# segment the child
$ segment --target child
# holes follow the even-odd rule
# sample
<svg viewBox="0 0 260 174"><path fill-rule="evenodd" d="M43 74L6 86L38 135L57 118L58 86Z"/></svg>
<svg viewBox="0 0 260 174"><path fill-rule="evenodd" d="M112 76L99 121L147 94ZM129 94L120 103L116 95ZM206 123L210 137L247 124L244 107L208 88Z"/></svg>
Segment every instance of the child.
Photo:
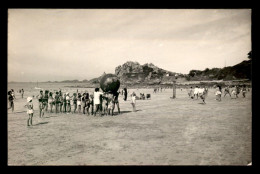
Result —
<svg viewBox="0 0 260 174"><path fill-rule="evenodd" d="M32 122L33 112L33 108L32 97L28 97L27 100L27 104L24 106L27 107L27 113L29 117L27 121L27 126L31 126L30 125L32 126Z"/></svg>
<svg viewBox="0 0 260 174"><path fill-rule="evenodd" d="M111 111L112 112L111 115L113 116L114 115L113 111L114 105L113 99L113 95L109 93L107 96L107 106L108 104L107 109L108 114L109 116Z"/></svg>
<svg viewBox="0 0 260 174"><path fill-rule="evenodd" d="M63 112L66 113L67 111L67 105L66 98L66 94L64 94L63 101Z"/></svg>
<svg viewBox="0 0 260 174"><path fill-rule="evenodd" d="M246 96L245 96L247 91L246 88L245 84L242 89L242 94L244 99Z"/></svg>
<svg viewBox="0 0 260 174"><path fill-rule="evenodd" d="M52 94L52 92L50 92L49 95L48 102L50 106L50 111L52 114L52 109L54 104L54 100Z"/></svg>
<svg viewBox="0 0 260 174"><path fill-rule="evenodd" d="M229 86L226 86L224 92L225 93L224 96L224 98L226 94L229 94L231 98L231 96Z"/></svg>
<svg viewBox="0 0 260 174"><path fill-rule="evenodd" d="M71 106L69 93L67 91L66 96L65 100L66 98L67 112L68 115L71 111Z"/></svg>
<svg viewBox="0 0 260 174"><path fill-rule="evenodd" d="M78 113L81 113L81 108L82 101L81 97L82 99L81 93L78 93L77 102L78 109Z"/></svg>
<svg viewBox="0 0 260 174"><path fill-rule="evenodd" d="M84 115L85 113L85 111L87 106L86 101L87 103L87 98L86 97L87 93L83 93L83 95L81 99L82 109Z"/></svg>
<svg viewBox="0 0 260 174"><path fill-rule="evenodd" d="M108 94L106 93L104 93L102 101L102 111L104 115L107 115L108 113Z"/></svg>
<svg viewBox="0 0 260 174"><path fill-rule="evenodd" d="M58 98L59 102L59 108L60 106L59 111L61 113L62 113L63 99L62 93L60 91L59 93L59 100Z"/></svg>
<svg viewBox="0 0 260 174"><path fill-rule="evenodd" d="M73 93L73 98L72 98L74 109L74 113L76 113L77 105L77 94L75 93Z"/></svg>
<svg viewBox="0 0 260 174"><path fill-rule="evenodd" d="M135 107L136 103L136 95L134 91L131 95L131 103L133 107L133 112L136 112L136 105Z"/></svg>
<svg viewBox="0 0 260 174"><path fill-rule="evenodd" d="M221 91L221 87L219 86L217 86L215 96L216 94L216 100L221 101L221 93L222 95Z"/></svg>
<svg viewBox="0 0 260 174"><path fill-rule="evenodd" d="M89 95L89 108L91 108L91 115L95 114L94 113L94 97L91 93L91 95ZM88 112L88 109L87 110Z"/></svg>

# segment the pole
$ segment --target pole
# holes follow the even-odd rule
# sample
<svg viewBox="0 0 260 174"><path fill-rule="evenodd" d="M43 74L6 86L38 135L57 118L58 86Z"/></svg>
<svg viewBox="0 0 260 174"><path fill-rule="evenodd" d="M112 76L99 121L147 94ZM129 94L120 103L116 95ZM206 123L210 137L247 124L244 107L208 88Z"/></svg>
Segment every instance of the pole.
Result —
<svg viewBox="0 0 260 174"><path fill-rule="evenodd" d="M177 81L173 80L173 98L172 96L173 99L176 98L176 82Z"/></svg>

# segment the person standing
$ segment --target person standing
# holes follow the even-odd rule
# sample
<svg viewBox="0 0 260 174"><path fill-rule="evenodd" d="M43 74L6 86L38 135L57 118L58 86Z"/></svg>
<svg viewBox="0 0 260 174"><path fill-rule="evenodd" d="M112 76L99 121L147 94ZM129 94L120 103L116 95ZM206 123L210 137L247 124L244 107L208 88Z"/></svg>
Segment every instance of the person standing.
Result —
<svg viewBox="0 0 260 174"><path fill-rule="evenodd" d="M54 112L52 110L54 102L53 95L52 97L52 92L50 92L49 95L48 102L50 106L50 113Z"/></svg>
<svg viewBox="0 0 260 174"><path fill-rule="evenodd" d="M8 101L9 105L8 109L12 109L12 113L14 110L14 98L11 91L8 91Z"/></svg>
<svg viewBox="0 0 260 174"><path fill-rule="evenodd" d="M66 103L67 107L66 105L67 109L67 113L68 115L71 111L71 105L70 101L71 99L68 92L66 94L66 99L65 97L66 101Z"/></svg>
<svg viewBox="0 0 260 174"><path fill-rule="evenodd" d="M118 110L118 114L120 114L120 110L118 96L119 98L119 92L115 92L113 95L113 104L112 113L114 113L115 105L116 105Z"/></svg>
<svg viewBox="0 0 260 174"><path fill-rule="evenodd" d="M28 97L27 100L27 104L24 106L27 107L27 113L29 117L27 121L27 126L32 126L33 111L33 108L32 97Z"/></svg>
<svg viewBox="0 0 260 174"><path fill-rule="evenodd" d="M62 113L63 101L63 97L61 92L59 92L59 105L60 109L59 107L59 112Z"/></svg>
<svg viewBox="0 0 260 174"><path fill-rule="evenodd" d="M134 91L131 95L131 103L133 108L133 112L136 112L136 95Z"/></svg>
<svg viewBox="0 0 260 174"><path fill-rule="evenodd" d="M21 88L21 95L23 99L24 92L23 88L22 90Z"/></svg>
<svg viewBox="0 0 260 174"><path fill-rule="evenodd" d="M99 91L99 88L95 88L94 97L94 116L96 116L96 113L99 111L101 117L102 111L101 104L102 100L101 102L102 95L103 93Z"/></svg>
<svg viewBox="0 0 260 174"><path fill-rule="evenodd" d="M43 104L44 100L43 92L44 91L40 90L40 94L38 95L37 96L39 104L39 116L40 118L43 117L44 113L44 102Z"/></svg>
<svg viewBox="0 0 260 174"><path fill-rule="evenodd" d="M81 113L81 109L82 99L81 93L78 93L77 100L78 113Z"/></svg>
<svg viewBox="0 0 260 174"><path fill-rule="evenodd" d="M73 93L73 98L72 99L74 108L74 112L72 113L76 113L77 105L77 94L75 93Z"/></svg>
<svg viewBox="0 0 260 174"><path fill-rule="evenodd" d="M124 88L124 101L127 101L127 96L128 92L127 94L127 88Z"/></svg>
<svg viewBox="0 0 260 174"><path fill-rule="evenodd" d="M59 92L56 92L56 94L54 98L55 102L55 113L59 113L59 105L60 107L59 102L60 104L59 96Z"/></svg>

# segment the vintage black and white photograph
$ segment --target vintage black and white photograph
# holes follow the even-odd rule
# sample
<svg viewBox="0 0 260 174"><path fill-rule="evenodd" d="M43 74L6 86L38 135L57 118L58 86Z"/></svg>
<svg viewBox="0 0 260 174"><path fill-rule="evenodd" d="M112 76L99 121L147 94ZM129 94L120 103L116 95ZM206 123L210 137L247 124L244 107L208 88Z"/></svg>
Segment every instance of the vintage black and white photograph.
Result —
<svg viewBox="0 0 260 174"><path fill-rule="evenodd" d="M251 9L105 9L61 9L8 8L7 87L7 166L156 166L252 166L252 76Z"/></svg>

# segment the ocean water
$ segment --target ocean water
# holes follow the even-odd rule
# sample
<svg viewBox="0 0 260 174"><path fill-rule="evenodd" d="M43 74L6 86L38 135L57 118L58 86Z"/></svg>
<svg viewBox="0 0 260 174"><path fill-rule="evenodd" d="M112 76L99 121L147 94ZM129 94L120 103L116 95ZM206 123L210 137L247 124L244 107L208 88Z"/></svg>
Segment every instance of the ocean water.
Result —
<svg viewBox="0 0 260 174"><path fill-rule="evenodd" d="M63 94L64 93L69 92L72 96L72 93L77 92L77 90L82 93L85 92L94 92L94 88L84 87L82 87L87 85L88 84L80 83L57 83L44 83L40 82L37 84L38 83L28 82L10 82L12 83L8 83L7 88L8 91L12 89L14 89L15 93L16 96L21 95L19 92L20 89L24 89L24 97L33 96L39 95L40 89L47 90L54 92L61 90Z"/></svg>

